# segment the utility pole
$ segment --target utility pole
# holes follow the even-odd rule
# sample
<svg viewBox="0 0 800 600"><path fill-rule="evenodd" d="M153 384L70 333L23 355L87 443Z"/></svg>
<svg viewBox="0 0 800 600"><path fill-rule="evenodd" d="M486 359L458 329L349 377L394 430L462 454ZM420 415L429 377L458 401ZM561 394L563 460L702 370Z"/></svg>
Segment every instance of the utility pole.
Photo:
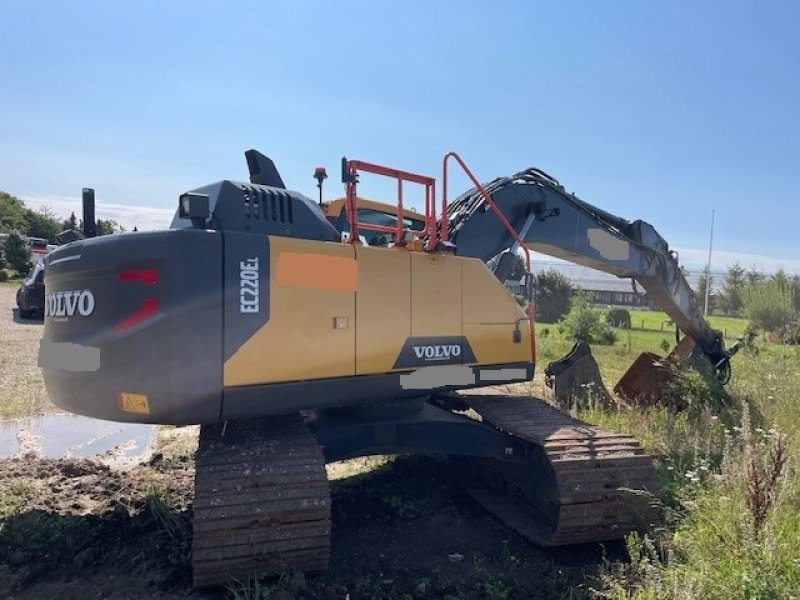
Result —
<svg viewBox="0 0 800 600"><path fill-rule="evenodd" d="M704 317L707 318L708 314L709 299L711 284L711 262L712 256L713 238L715 214L715 209L712 209L710 235L708 259L706 270L706 280L704 304Z"/></svg>

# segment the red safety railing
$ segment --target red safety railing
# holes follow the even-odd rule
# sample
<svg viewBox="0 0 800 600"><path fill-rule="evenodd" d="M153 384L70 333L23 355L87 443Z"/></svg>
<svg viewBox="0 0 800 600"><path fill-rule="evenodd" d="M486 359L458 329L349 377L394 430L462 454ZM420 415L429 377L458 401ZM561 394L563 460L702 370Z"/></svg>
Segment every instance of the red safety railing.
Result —
<svg viewBox="0 0 800 600"><path fill-rule="evenodd" d="M449 228L447 209L448 162L451 157L458 163L502 225L520 248L524 249L526 277L530 277L532 264L530 250L485 189L458 154L451 151L444 156L442 166L443 172L442 181L441 224L437 231L437 223L435 193L435 179L429 177L361 161L342 159L342 179L345 184L346 201L345 206L346 215L350 225L349 243L355 243L359 238L359 229L394 234L397 244L404 244L403 184L407 181L425 186L425 225L421 235L428 239L424 250L431 252L437 249L439 240L445 242L449 241ZM358 221L357 193L358 177L359 171L397 179L398 184L397 207L397 219L394 227ZM532 357L535 361L536 350L534 324L535 316L533 302L529 301L526 313L529 320Z"/></svg>
<svg viewBox="0 0 800 600"><path fill-rule="evenodd" d="M479 182L465 163L457 153L450 151L444 156L442 166L443 171L442 180L442 212L441 235L442 241L448 241L449 237L447 211L448 200L447 195L448 169L448 161L451 157L456 160L502 225L506 229L518 246L524 249L525 261L526 279L531 276L531 255L530 250L513 227L485 189L483 185ZM535 310L533 300L529 299L526 313L529 320L532 358L535 360L536 353L535 332L534 324L535 320Z"/></svg>
<svg viewBox="0 0 800 600"><path fill-rule="evenodd" d="M430 177L373 164L364 161L343 159L343 178L345 185L345 207L346 215L350 225L349 243L355 243L359 237L359 230L364 230L395 234L396 244L404 244L405 231L404 224L403 193L403 183L408 182L423 185L425 189L425 214L424 229L419 233L428 238L427 250L435 248L437 235L436 228L435 179ZM394 227L358 221L357 190L359 171L397 179L397 214L396 223Z"/></svg>

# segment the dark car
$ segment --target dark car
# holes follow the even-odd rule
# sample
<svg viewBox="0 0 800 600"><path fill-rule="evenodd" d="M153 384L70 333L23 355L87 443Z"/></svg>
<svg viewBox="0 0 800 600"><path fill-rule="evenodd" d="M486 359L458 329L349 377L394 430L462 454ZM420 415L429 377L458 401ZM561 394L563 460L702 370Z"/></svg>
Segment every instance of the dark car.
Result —
<svg viewBox="0 0 800 600"><path fill-rule="evenodd" d="M40 317L44 315L45 296L44 273L45 267L40 263L35 265L29 276L21 285L17 293L16 299L19 310L19 316L26 319L30 318L34 314Z"/></svg>

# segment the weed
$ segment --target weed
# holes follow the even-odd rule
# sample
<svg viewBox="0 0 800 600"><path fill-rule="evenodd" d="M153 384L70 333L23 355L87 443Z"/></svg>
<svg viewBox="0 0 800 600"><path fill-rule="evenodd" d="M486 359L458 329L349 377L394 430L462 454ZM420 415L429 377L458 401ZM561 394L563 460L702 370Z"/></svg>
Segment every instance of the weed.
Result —
<svg viewBox="0 0 800 600"><path fill-rule="evenodd" d="M191 564L190 533L187 521L181 519L179 515L169 504L169 489L159 481L155 480L148 485L145 497L147 509L157 522L161 531L165 533L169 540L166 550L168 561L181 568L189 568Z"/></svg>
<svg viewBox="0 0 800 600"><path fill-rule="evenodd" d="M25 500L30 484L28 480L21 479L12 483L6 488L0 490L0 519L8 517L17 513L24 505ZM0 523L0 530L2 530L2 523Z"/></svg>
<svg viewBox="0 0 800 600"><path fill-rule="evenodd" d="M511 590L501 580L491 580L483 582L483 588L487 597L493 600L508 600Z"/></svg>
<svg viewBox="0 0 800 600"><path fill-rule="evenodd" d="M747 505L752 517L753 534L755 541L760 539L767 513L775 505L778 489L778 485L784 470L787 461L785 442L783 436L778 436L769 448L765 464L760 464L757 458L757 454L751 450L747 468L748 491L747 500Z"/></svg>
<svg viewBox="0 0 800 600"><path fill-rule="evenodd" d="M228 585L226 588L229 600L267 600L279 589L275 584L271 585L263 585L260 578L251 577L244 581L237 581Z"/></svg>

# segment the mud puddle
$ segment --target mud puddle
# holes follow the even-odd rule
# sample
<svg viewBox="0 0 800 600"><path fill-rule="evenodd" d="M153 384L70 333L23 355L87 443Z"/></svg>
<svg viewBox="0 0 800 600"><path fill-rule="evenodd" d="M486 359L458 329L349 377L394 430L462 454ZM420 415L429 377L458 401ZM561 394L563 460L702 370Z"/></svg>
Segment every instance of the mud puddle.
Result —
<svg viewBox="0 0 800 600"><path fill-rule="evenodd" d="M157 430L155 426L136 424L111 422L71 415L46 415L24 419L0 421L0 458L19 456L31 456L39 458L92 458L117 466L123 466L147 459L152 452Z"/></svg>

